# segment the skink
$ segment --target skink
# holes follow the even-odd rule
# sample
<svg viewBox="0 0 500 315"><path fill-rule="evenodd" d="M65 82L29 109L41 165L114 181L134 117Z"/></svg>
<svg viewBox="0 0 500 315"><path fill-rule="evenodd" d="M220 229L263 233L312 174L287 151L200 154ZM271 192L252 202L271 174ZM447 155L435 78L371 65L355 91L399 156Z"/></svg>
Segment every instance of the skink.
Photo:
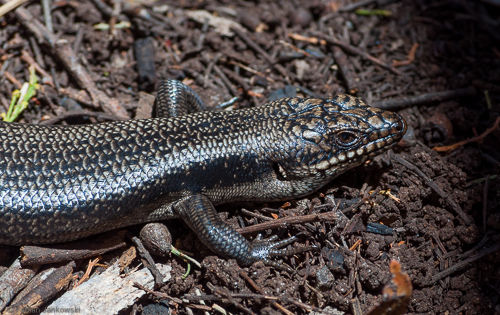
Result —
<svg viewBox="0 0 500 315"><path fill-rule="evenodd" d="M188 87L178 81L169 80L162 83L156 101L158 118L80 125L56 126L10 123L0 123L0 244L15 245L63 242L134 224L180 217L197 235L202 242L219 255L235 258L243 264L268 259L279 250L271 243L250 243L217 216L214 205L240 201L275 201L301 197L317 190L345 171L358 165L396 143L406 131L406 123L400 115L365 105L359 98L341 94L330 99L302 98L284 98L256 108L219 112L208 112L199 97Z"/></svg>

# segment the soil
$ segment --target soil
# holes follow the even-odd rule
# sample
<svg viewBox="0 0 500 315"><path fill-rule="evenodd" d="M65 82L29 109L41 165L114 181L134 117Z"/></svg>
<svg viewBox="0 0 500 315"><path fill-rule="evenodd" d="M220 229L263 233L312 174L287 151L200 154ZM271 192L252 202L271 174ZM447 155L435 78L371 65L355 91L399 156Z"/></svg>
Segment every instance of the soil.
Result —
<svg viewBox="0 0 500 315"><path fill-rule="evenodd" d="M238 97L232 109L259 106L273 97L298 95L327 97L339 93L352 93L365 99L368 104L384 105L388 99L400 99L396 110L404 116L409 126L407 135L392 151L346 173L315 194L284 204L226 205L219 208L225 219L237 228L262 222L260 218L248 215L243 208L270 218L279 218L332 211L339 212L335 222L318 221L265 230L264 236L300 235L298 245L315 246L319 249L285 258L284 262L296 271L292 273L258 263L246 268L214 256L181 224L165 223L172 231L176 245L202 261L202 269L194 268L186 279L181 279L186 267L178 258L156 259L173 265L172 280L156 291L178 298L192 296L196 290L217 296L214 302L231 312L284 313L268 300L251 296L255 293L278 297L279 304L295 314L312 311L357 313L356 304L364 314L380 303L384 286L391 280L390 261L396 259L411 279L413 290L407 309L408 313L500 314L500 237L499 182L500 161L498 121L500 106L500 6L497 1L372 1L356 10L354 1L313 0L307 1L149 1L94 1L53 1L51 11L54 39L58 45L69 45L92 83L104 96L92 96L78 71L71 72L64 64L61 49L55 49L12 11L0 19L0 105L7 111L13 91L29 78L27 55L46 72L39 73L41 89L17 121L28 123L56 122L60 124L91 123L109 119L147 117L151 115L151 97L159 80L165 78L182 80L196 91L213 111L219 103ZM148 294L122 313L146 312L161 299L154 294ZM18 254L18 248L0 247L0 266L9 266ZM40 23L46 24L40 2L30 2L24 6ZM439 153L436 148L476 137L491 128L486 136ZM188 312L186 303L168 300L171 310L180 313ZM104 264L120 258L123 249L105 256ZM448 98L436 99L428 95L450 90ZM224 27L227 22L241 25L240 32ZM236 293L248 293L247 297L223 298ZM384 65L378 65L361 53L371 55ZM332 45L332 38L352 46ZM85 271L87 260L78 262L78 268ZM425 101L411 102L409 97L423 97ZM243 271L253 280L260 291L250 284Z"/></svg>

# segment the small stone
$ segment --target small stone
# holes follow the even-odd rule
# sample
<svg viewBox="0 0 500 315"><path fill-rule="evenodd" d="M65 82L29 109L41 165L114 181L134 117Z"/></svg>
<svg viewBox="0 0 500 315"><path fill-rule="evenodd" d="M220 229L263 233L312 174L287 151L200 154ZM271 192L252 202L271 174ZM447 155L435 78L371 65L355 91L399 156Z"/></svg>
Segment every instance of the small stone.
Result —
<svg viewBox="0 0 500 315"><path fill-rule="evenodd" d="M142 315L154 315L171 314L170 308L169 308L167 300L163 300L158 303L150 304L144 306L142 311Z"/></svg>
<svg viewBox="0 0 500 315"><path fill-rule="evenodd" d="M316 280L319 288L326 290L331 288L335 280L333 275L330 271L327 266L324 266L316 272Z"/></svg>
<svg viewBox="0 0 500 315"><path fill-rule="evenodd" d="M329 269L334 272L344 272L344 256L338 251L333 249L327 248L323 248L321 252Z"/></svg>
<svg viewBox="0 0 500 315"><path fill-rule="evenodd" d="M379 244L376 242L372 241L368 246L365 252L366 256L371 260L373 260L377 258L379 256L380 252Z"/></svg>

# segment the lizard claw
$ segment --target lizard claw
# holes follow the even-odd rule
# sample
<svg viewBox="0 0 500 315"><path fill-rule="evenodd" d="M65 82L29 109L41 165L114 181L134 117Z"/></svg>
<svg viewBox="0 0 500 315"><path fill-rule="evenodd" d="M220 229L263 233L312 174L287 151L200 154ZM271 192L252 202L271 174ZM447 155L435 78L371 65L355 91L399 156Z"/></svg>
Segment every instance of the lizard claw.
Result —
<svg viewBox="0 0 500 315"><path fill-rule="evenodd" d="M273 257L279 257L290 256L307 251L319 249L317 246L307 246L288 248L282 248L293 243L298 239L297 235L289 237L283 240L275 242L278 237L274 235L267 239L262 240L259 235L256 240L250 243L250 249L251 259L253 262L258 261L263 261L267 265L275 267L289 272L293 272L293 269L287 265L270 259Z"/></svg>

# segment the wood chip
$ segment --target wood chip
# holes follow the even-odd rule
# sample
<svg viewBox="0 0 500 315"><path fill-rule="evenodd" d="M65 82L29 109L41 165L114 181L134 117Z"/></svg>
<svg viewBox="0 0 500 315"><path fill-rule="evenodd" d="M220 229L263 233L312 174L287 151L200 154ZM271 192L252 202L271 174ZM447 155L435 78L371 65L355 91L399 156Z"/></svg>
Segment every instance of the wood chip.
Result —
<svg viewBox="0 0 500 315"><path fill-rule="evenodd" d="M222 17L218 17L213 15L207 11L203 10L196 10L192 11L186 11L187 16L201 24L207 23L211 26L215 28L215 32L226 36L231 37L235 34L230 29L233 28L243 29L243 27L238 23L232 20Z"/></svg>

